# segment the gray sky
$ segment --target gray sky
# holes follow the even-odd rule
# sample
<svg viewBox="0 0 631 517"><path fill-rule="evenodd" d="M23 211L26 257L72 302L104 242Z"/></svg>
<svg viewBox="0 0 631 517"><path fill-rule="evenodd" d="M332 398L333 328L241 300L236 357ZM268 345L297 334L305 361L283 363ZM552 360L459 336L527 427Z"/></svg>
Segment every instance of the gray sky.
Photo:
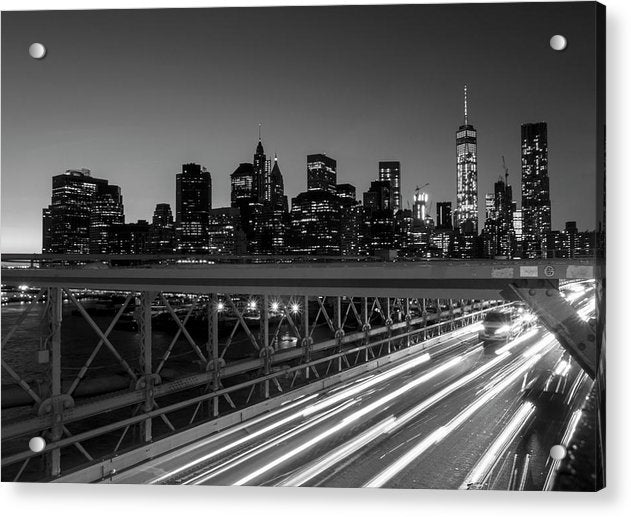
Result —
<svg viewBox="0 0 631 517"><path fill-rule="evenodd" d="M409 200L415 186L426 183L434 214L435 202L456 199L455 132L462 121L462 87L469 84L469 119L478 131L479 203L482 215L485 195L502 172L500 156L505 155L516 197L520 202L520 123L547 121L553 228L562 228L566 220L577 220L580 229L595 228L595 68L594 3L528 4L391 6L151 10L6 12L2 14L2 101L1 248L4 253L41 251L41 211L50 201L52 176L70 168L84 167L122 187L127 221L150 219L156 203L175 201L175 176L184 162L195 161L210 169L213 179L213 207L229 205L229 175L242 161L251 161L257 141L258 122L263 123L263 143L268 156L277 151L289 198L306 189L306 154L323 152L338 160L338 181L356 184L359 196L377 176L378 160L401 160L403 195ZM48 46L47 58L37 61L28 56L28 46L36 40ZM566 35L569 47L563 52L552 51L547 44L553 33Z"/></svg>

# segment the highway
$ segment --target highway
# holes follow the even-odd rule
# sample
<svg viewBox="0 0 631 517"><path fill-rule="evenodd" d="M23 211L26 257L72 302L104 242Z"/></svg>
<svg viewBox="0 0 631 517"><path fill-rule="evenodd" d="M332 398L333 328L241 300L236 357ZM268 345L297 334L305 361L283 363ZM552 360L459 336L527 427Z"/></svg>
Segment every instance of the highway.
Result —
<svg viewBox="0 0 631 517"><path fill-rule="evenodd" d="M580 409L593 383L546 330L538 326L526 329L514 341L485 348L478 338L479 322L452 333L448 340L381 369L357 376L323 393L302 397L263 415L118 474L106 482L121 483L419 488L539 490L551 488L559 462L549 459L550 446L567 443L581 416ZM594 312L594 299L580 292L572 298L584 319Z"/></svg>

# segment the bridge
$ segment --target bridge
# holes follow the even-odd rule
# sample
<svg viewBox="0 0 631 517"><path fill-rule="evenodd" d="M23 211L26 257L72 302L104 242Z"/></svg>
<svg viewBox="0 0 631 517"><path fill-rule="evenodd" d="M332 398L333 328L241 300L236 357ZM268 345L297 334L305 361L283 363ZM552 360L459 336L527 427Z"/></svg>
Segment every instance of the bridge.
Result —
<svg viewBox="0 0 631 517"><path fill-rule="evenodd" d="M268 416L312 397L357 381L357 376L371 372L392 382L398 378L387 373L421 364L429 352L446 360L476 338L480 320L496 307L519 302L529 307L541 323L540 335L530 337L538 342L552 336L577 367L576 379L598 378L604 319L602 297L605 265L597 260L557 259L553 260L376 262L362 258L339 260L324 258L293 261L287 257L64 256L3 255L2 284L32 291L32 299L2 332L3 369L14 382L3 390L3 478L91 481L124 479L149 459L176 462L195 454L200 440L229 433L240 423ZM29 322L41 338L31 356L19 366L9 363L23 326ZM597 312L576 306L566 295L564 288L588 281ZM28 439L45 435L47 446L39 453L28 450ZM78 345L65 329L70 323L82 329ZM131 326L121 344L123 325ZM90 331L94 342L83 342ZM139 473L135 481L147 482ZM38 368L24 366L31 360ZM186 366L177 357L186 357Z"/></svg>

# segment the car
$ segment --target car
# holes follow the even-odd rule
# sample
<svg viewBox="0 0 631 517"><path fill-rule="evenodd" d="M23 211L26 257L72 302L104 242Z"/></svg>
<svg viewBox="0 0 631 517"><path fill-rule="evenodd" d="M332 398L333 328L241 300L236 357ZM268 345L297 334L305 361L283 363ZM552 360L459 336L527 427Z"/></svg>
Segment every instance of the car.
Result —
<svg viewBox="0 0 631 517"><path fill-rule="evenodd" d="M486 313L485 317L482 323L482 328L479 332L479 338L486 344L501 343L505 343L517 337L523 331L524 321L519 312L512 308L501 308L503 309L492 310Z"/></svg>

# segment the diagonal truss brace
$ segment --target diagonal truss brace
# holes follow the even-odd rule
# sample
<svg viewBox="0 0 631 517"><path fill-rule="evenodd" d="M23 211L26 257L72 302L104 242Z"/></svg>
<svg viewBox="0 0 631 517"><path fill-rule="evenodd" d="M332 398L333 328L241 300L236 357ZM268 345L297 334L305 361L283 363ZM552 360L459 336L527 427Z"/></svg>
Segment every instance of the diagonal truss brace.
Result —
<svg viewBox="0 0 631 517"><path fill-rule="evenodd" d="M574 307L562 297L557 286L550 280L539 280L533 281L523 280L517 283L509 284L508 289L502 292L503 297L508 300L520 300L526 303L536 315L541 323L551 332L552 332L563 347L577 362L591 378L595 378L598 362L599 348L594 327L582 318Z"/></svg>

